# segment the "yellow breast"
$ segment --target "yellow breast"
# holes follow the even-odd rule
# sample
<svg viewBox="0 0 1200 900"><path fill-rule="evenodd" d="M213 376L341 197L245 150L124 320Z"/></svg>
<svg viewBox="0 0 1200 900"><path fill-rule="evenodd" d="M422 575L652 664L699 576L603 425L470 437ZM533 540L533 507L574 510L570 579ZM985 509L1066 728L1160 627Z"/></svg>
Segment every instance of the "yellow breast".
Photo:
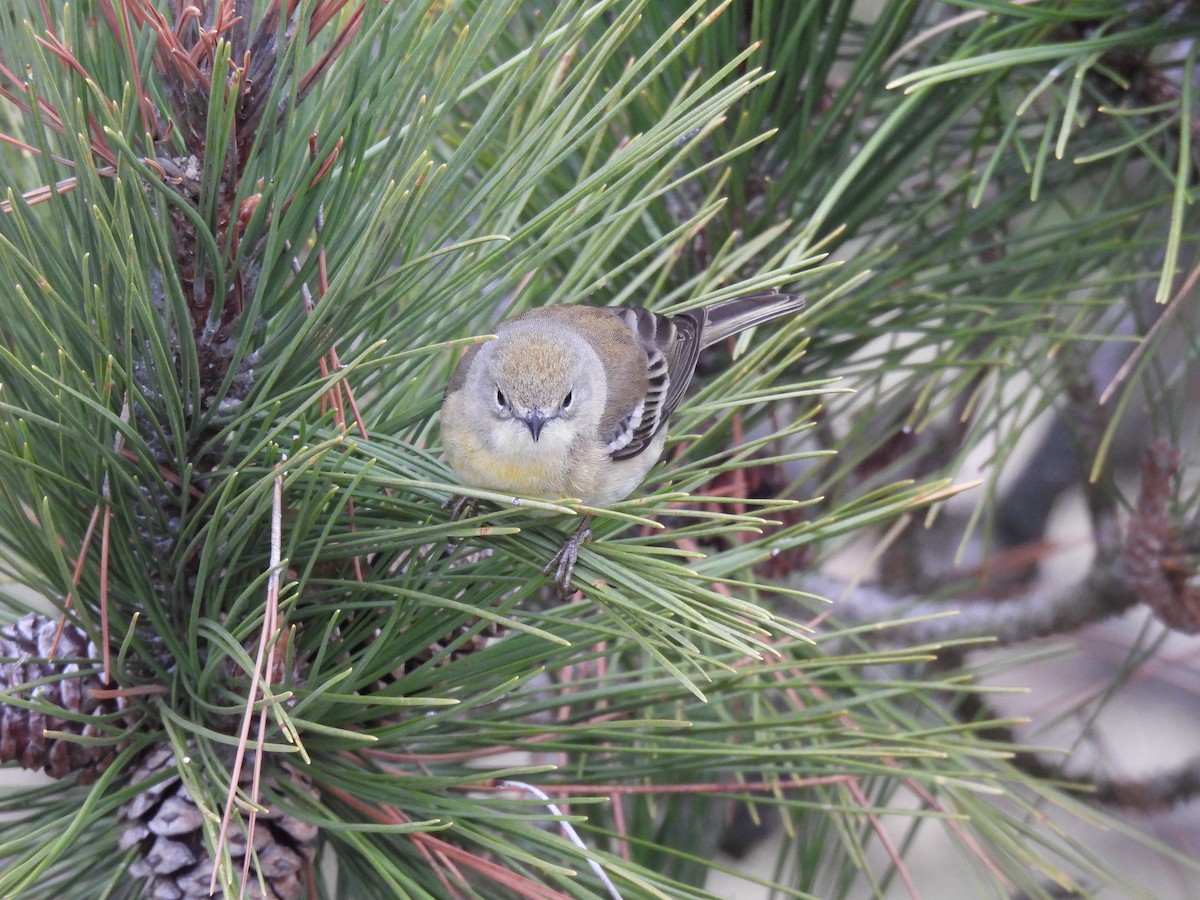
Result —
<svg viewBox="0 0 1200 900"><path fill-rule="evenodd" d="M447 459L461 481L468 486L500 492L552 500L575 497L589 505L604 506L625 498L636 490L661 454L666 436L664 428L644 452L628 460L613 461L597 441L574 441L566 428L547 426L536 443L524 428L505 428L492 431L487 442L481 440L466 411L448 410L442 421L442 435ZM463 401L460 394L451 394L446 401L447 408Z"/></svg>

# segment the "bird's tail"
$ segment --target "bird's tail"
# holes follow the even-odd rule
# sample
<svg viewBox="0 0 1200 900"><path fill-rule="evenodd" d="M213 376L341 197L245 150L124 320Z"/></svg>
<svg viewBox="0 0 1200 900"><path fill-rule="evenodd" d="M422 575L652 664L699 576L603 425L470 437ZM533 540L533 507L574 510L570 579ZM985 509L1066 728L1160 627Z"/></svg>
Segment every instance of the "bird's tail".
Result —
<svg viewBox="0 0 1200 900"><path fill-rule="evenodd" d="M802 296L771 290L737 297L716 303L706 308L706 319L701 335L702 347L706 347L749 328L802 309L805 301Z"/></svg>

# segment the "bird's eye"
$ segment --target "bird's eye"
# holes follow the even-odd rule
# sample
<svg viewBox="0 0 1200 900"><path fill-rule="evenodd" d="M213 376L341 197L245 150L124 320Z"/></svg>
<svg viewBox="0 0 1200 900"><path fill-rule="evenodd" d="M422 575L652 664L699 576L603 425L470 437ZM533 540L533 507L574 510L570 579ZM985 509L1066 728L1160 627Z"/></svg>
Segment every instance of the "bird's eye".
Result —
<svg viewBox="0 0 1200 900"><path fill-rule="evenodd" d="M569 408L571 406L573 399L573 392L569 391L564 398L561 405L563 409Z"/></svg>
<svg viewBox="0 0 1200 900"><path fill-rule="evenodd" d="M501 389L498 386L496 389L496 398L497 404L501 407L507 406L507 401L505 396Z"/></svg>

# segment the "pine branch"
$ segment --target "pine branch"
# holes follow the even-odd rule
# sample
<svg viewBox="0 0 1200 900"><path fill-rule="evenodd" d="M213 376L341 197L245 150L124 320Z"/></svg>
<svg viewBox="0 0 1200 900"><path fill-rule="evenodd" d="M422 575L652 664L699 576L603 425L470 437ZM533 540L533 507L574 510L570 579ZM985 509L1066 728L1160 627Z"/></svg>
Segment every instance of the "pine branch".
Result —
<svg viewBox="0 0 1200 900"><path fill-rule="evenodd" d="M886 5L875 22L859 21L851 3L567 1L545 8L481 0L446 3L98 2L94 9L29 2L0 19L0 175L9 197L0 214L0 467L0 562L110 656L114 688L138 714L92 787L72 778L3 794L0 811L12 814L0 894L94 897L88 866L120 897L129 872L170 882L173 874L148 867L167 794L189 824L187 878L234 889L256 879L234 808L256 817L275 847L298 849L278 881L299 892L315 837L337 861L337 896L554 895L697 896L730 804L774 808L804 863L782 889L848 897L911 878L905 855L920 820L945 828L988 888L1045 895L1045 884L1120 881L1089 849L1041 828L1045 806L1077 810L1060 789L1021 770L989 722L960 723L948 709L981 691L963 672L926 670L947 637L899 650L866 645L864 635L889 622L836 625L773 580L817 561L840 541L949 502L971 484L956 468L990 445L989 491L1015 443L1096 343L1129 340L1113 311L1150 285L1185 289L1175 269L1190 256L1190 67L1181 78L1154 50L1200 30L1191 11L1115 4ZM479 510L458 520L441 504L461 490L440 458L436 411L457 351L508 312L552 302L639 303L666 310L778 284L806 290L809 312L714 356L673 425L673 446L640 495L606 512L580 562L589 597L566 605L544 598L539 570L579 505L474 492ZM1123 385L1116 423L1143 389L1176 435L1196 340L1181 300ZM1184 527L1173 525L1145 569L1180 590L1191 572ZM1195 521L1196 494L1170 478L1151 512L1170 524ZM246 782L233 764L244 718L258 748ZM884 814L913 816L899 841L879 827ZM1093 599L1129 599L1105 579ZM213 810L231 809L223 847ZM1009 391L1016 370L1038 390ZM266 671L256 646L281 654ZM29 711L58 715L43 697Z"/></svg>

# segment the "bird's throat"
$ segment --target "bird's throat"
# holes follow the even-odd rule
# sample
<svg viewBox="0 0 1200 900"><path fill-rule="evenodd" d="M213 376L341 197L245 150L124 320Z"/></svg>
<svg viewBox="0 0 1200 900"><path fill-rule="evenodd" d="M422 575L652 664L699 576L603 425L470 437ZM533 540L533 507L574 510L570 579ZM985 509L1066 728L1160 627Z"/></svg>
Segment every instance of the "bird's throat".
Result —
<svg viewBox="0 0 1200 900"><path fill-rule="evenodd" d="M489 489L549 499L558 499L571 495L568 479L570 468L571 450L554 428L544 430L536 442L524 427L520 429L504 429L493 446L483 451L488 458L478 467L480 479L489 483L477 485Z"/></svg>

